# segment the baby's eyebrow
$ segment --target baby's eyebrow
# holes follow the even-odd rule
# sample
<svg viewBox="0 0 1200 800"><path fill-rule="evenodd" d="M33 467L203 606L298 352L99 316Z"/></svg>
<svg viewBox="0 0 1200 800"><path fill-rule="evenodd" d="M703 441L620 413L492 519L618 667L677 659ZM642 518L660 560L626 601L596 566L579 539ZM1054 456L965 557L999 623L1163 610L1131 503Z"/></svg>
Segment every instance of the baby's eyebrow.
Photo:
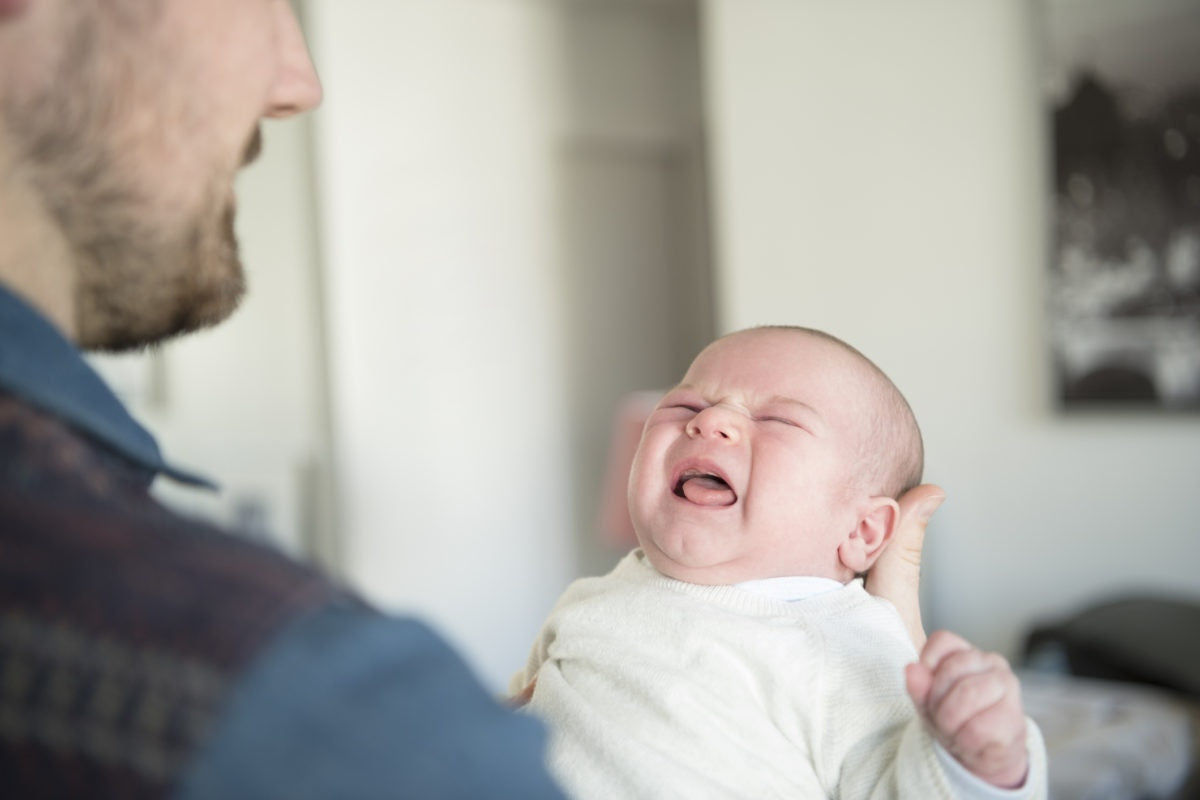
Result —
<svg viewBox="0 0 1200 800"><path fill-rule="evenodd" d="M819 411L809 404L795 398L783 395L776 395L768 398L767 405L785 405L794 408L806 416L811 417L824 426L824 420Z"/></svg>
<svg viewBox="0 0 1200 800"><path fill-rule="evenodd" d="M768 398L768 404L786 404L796 406L815 414L819 413L811 405L795 398L783 395L776 395Z"/></svg>

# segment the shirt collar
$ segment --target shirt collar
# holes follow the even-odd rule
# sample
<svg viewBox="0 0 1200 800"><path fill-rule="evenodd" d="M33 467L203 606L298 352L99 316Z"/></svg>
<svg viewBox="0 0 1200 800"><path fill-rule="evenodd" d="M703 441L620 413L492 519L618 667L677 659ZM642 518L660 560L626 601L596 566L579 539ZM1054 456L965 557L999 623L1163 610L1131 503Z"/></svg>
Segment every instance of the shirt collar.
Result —
<svg viewBox="0 0 1200 800"><path fill-rule="evenodd" d="M154 437L135 420L99 376L84 360L77 349L49 322L25 302L0 284L0 388L57 417L101 444L154 474L162 474L185 484L213 489L217 486L206 478L168 464L163 458Z"/></svg>
<svg viewBox="0 0 1200 800"><path fill-rule="evenodd" d="M737 588L756 594L785 602L796 602L831 590L843 588L844 584L832 578L810 576L790 576L765 579L752 580L736 584Z"/></svg>

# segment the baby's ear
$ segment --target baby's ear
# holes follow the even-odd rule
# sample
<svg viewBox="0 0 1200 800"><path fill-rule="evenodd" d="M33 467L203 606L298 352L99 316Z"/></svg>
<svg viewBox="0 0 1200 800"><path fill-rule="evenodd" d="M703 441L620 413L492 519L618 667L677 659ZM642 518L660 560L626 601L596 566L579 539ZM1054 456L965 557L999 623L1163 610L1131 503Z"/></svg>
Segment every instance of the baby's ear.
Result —
<svg viewBox="0 0 1200 800"><path fill-rule="evenodd" d="M870 497L865 503L855 528L839 546L839 557L843 565L856 573L864 573L871 567L890 541L895 531L899 518L899 506L896 500L889 497Z"/></svg>

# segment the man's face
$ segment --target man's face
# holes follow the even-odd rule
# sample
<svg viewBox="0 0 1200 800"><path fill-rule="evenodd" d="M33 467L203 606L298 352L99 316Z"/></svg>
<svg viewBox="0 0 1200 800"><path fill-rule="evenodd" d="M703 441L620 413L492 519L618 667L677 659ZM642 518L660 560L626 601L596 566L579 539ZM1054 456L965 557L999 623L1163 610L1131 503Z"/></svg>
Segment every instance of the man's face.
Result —
<svg viewBox="0 0 1200 800"><path fill-rule="evenodd" d="M640 543L652 564L663 574L693 583L721 584L788 575L814 575L848 580L851 575L838 559L838 545L855 527L860 509L849 477L861 451L866 384L855 358L833 342L794 331L769 329L744 332L717 341L699 355L678 387L667 394L648 420L632 469L629 498L631 514Z"/></svg>
<svg viewBox="0 0 1200 800"><path fill-rule="evenodd" d="M316 106L321 91L288 0L47 0L32 5L35 31L44 35L45 78L32 84L3 111L32 180L66 240L76 267L75 334L80 346L126 350L222 320L237 306L244 280L233 229L235 173L254 155L260 118L285 116Z"/></svg>

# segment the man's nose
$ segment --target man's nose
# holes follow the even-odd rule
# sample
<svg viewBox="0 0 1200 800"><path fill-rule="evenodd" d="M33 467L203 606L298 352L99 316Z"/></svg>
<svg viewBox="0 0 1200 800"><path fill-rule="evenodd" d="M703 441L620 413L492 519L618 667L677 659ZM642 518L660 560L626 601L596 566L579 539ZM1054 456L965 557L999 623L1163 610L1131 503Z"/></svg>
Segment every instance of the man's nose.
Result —
<svg viewBox="0 0 1200 800"><path fill-rule="evenodd" d="M276 3L278 32L279 66L264 115L273 118L284 118L317 108L322 100L322 88L297 19L290 3L285 1Z"/></svg>
<svg viewBox="0 0 1200 800"><path fill-rule="evenodd" d="M744 417L735 411L720 405L713 405L702 410L698 413L687 423L686 432L691 438L720 439L734 444L741 440L741 424Z"/></svg>

